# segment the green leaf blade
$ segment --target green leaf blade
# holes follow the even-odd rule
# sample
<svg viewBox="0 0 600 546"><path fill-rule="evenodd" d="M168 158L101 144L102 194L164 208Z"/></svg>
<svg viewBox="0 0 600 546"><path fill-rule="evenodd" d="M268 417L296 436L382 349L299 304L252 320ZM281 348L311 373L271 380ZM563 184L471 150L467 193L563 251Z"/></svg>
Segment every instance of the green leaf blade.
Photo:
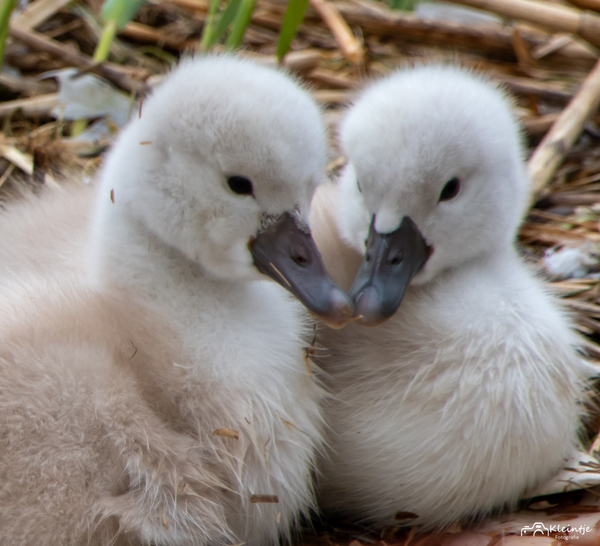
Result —
<svg viewBox="0 0 600 546"><path fill-rule="evenodd" d="M276 55L280 63L288 51L300 25L304 18L304 16L309 4L309 0L289 0L288 6L282 24L277 44Z"/></svg>
<svg viewBox="0 0 600 546"><path fill-rule="evenodd" d="M135 16L145 0L106 0L102 7L101 14L102 19L105 24L109 22L114 22L119 30L123 29Z"/></svg>
<svg viewBox="0 0 600 546"><path fill-rule="evenodd" d="M389 0L390 7L393 9L407 11L413 11L420 0Z"/></svg>
<svg viewBox="0 0 600 546"><path fill-rule="evenodd" d="M2 66L4 49L7 36L9 32L9 27L11 15L19 0L3 0L0 4L0 67Z"/></svg>
<svg viewBox="0 0 600 546"><path fill-rule="evenodd" d="M217 16L220 0L211 0L210 3L208 15L203 30L199 47L200 51L207 51L217 42L214 38L218 22Z"/></svg>
<svg viewBox="0 0 600 546"><path fill-rule="evenodd" d="M257 0L242 0L233 21L231 31L226 42L226 47L230 49L236 49L241 46L245 32L251 21L251 17Z"/></svg>
<svg viewBox="0 0 600 546"><path fill-rule="evenodd" d="M214 40L210 47L219 41L223 36L231 24L235 19L239 11L241 4L241 0L231 0L228 4L221 17L216 28L214 35Z"/></svg>

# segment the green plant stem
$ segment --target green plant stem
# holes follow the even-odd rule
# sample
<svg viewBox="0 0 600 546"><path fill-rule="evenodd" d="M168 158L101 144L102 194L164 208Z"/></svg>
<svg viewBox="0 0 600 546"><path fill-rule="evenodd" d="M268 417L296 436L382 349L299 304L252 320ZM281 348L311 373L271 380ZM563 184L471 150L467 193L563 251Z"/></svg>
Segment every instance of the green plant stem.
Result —
<svg viewBox="0 0 600 546"><path fill-rule="evenodd" d="M19 0L3 0L0 4L0 67L2 66L4 50L6 39L8 35L9 29L10 19L12 12L16 6Z"/></svg>
<svg viewBox="0 0 600 546"><path fill-rule="evenodd" d="M236 49L241 46L245 32L250 23L252 14L257 0L241 0L241 4L238 10L235 18L233 22L231 31L226 42L226 47L232 49Z"/></svg>
<svg viewBox="0 0 600 546"><path fill-rule="evenodd" d="M109 20L104 26L101 37L96 47L93 58L95 62L103 62L108 58L112 42L116 34L117 28L117 24L115 20ZM87 120L82 118L74 121L71 127L71 136L77 136L83 132L87 128L88 122Z"/></svg>
<svg viewBox="0 0 600 546"><path fill-rule="evenodd" d="M309 4L309 0L289 0L285 15L281 27L276 49L276 53L279 63L281 63L290 46L293 39L297 32L299 26L303 20L304 16Z"/></svg>
<svg viewBox="0 0 600 546"><path fill-rule="evenodd" d="M212 43L208 44L209 49L220 40L236 17L240 6L241 0L230 0L220 17L212 38Z"/></svg>
<svg viewBox="0 0 600 546"><path fill-rule="evenodd" d="M219 0L211 0L208 14L202 34L201 41L199 47L200 51L207 51L211 48L215 41L214 36L217 26L217 13L219 5Z"/></svg>
<svg viewBox="0 0 600 546"><path fill-rule="evenodd" d="M100 62L104 61L109 57L110 47L117 31L117 23L113 20L109 20L105 25L100 39L95 50L93 58L95 62Z"/></svg>
<svg viewBox="0 0 600 546"><path fill-rule="evenodd" d="M71 129L70 134L71 132L71 137L73 137L77 136L83 132L87 127L88 123L87 119L83 118L79 119L77 119L72 122Z"/></svg>
<svg viewBox="0 0 600 546"><path fill-rule="evenodd" d="M105 25L100 39L96 47L93 58L95 62L103 62L108 58L112 41L116 35L117 27L117 23L113 20L109 20ZM77 136L83 132L87 128L88 122L86 119L76 119L71 126L71 136Z"/></svg>
<svg viewBox="0 0 600 546"><path fill-rule="evenodd" d="M415 7L420 0L389 0L391 8L406 11L414 11Z"/></svg>

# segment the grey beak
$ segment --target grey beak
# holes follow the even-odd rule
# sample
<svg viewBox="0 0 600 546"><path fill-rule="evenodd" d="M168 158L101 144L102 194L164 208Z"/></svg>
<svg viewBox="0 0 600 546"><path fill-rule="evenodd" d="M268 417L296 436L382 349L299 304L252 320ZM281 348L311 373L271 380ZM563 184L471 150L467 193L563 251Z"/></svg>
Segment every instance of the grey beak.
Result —
<svg viewBox="0 0 600 546"><path fill-rule="evenodd" d="M293 216L285 212L276 220L260 231L256 237L250 240L249 246L254 259L254 264L260 272L270 277L293 294L308 309L332 328L341 328L352 319L354 307L351 299L330 277L325 268L318 250L310 233L307 228L299 226Z"/></svg>
<svg viewBox="0 0 600 546"><path fill-rule="evenodd" d="M369 229L365 258L356 276L349 294L354 302L356 315L360 317L358 323L369 326L375 326L391 317L398 310L406 289L412 279L423 267L430 255L430 250L416 225L409 217L405 217L397 230L388 234L380 234L375 231L375 215Z"/></svg>

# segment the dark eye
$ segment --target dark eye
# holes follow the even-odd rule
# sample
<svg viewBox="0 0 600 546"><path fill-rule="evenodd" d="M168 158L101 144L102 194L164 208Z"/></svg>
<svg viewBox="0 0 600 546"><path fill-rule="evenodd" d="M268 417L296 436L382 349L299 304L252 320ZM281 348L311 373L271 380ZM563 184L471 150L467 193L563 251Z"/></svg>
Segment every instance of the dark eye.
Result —
<svg viewBox="0 0 600 546"><path fill-rule="evenodd" d="M460 181L456 176L446 183L441 192L439 198L439 202L451 200L457 196L460 190Z"/></svg>
<svg viewBox="0 0 600 546"><path fill-rule="evenodd" d="M227 183L231 191L238 195L253 195L253 187L251 181L246 178L242 176L237 175L233 175L228 178Z"/></svg>

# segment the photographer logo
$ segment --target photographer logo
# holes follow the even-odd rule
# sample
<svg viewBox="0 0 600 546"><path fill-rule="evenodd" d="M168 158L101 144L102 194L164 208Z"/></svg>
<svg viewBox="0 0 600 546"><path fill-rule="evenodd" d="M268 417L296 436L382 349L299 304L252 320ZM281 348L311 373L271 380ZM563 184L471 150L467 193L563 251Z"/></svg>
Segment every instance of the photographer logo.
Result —
<svg viewBox="0 0 600 546"><path fill-rule="evenodd" d="M530 526L526 526L521 529L521 536L535 536L538 532L542 536L549 536L550 530L541 522L537 522Z"/></svg>

